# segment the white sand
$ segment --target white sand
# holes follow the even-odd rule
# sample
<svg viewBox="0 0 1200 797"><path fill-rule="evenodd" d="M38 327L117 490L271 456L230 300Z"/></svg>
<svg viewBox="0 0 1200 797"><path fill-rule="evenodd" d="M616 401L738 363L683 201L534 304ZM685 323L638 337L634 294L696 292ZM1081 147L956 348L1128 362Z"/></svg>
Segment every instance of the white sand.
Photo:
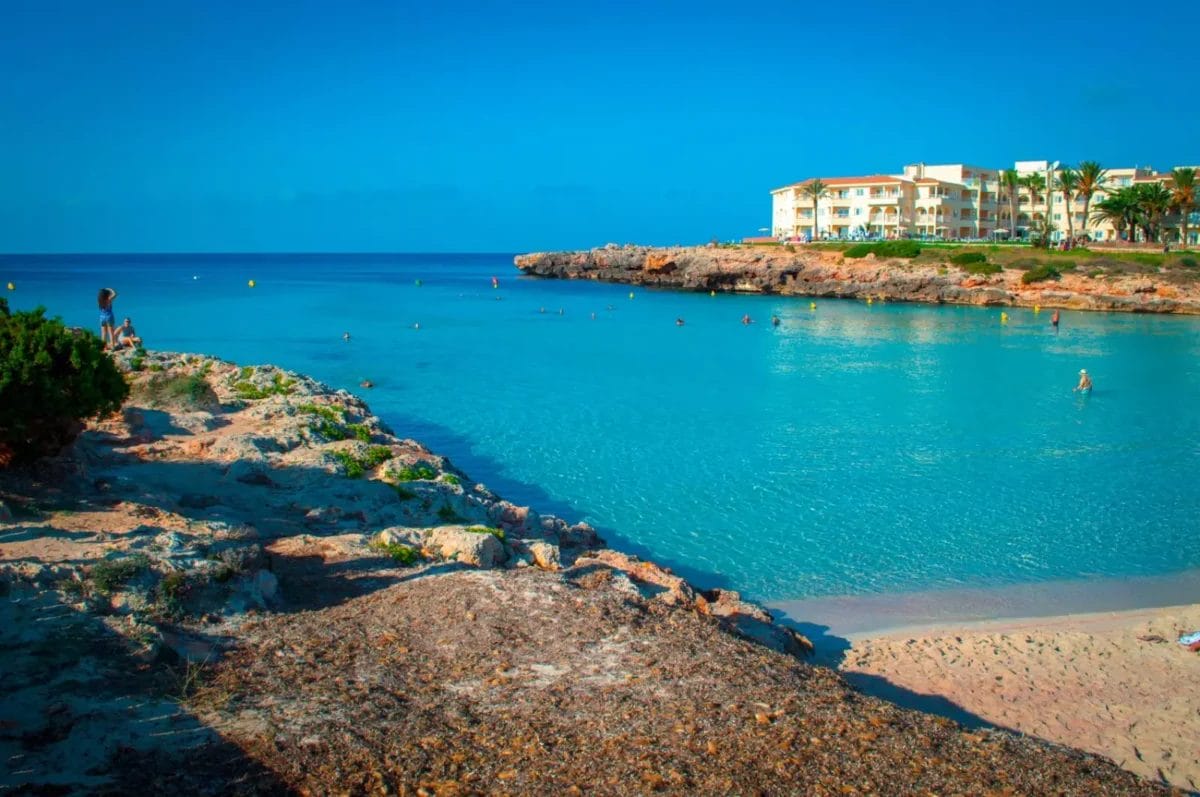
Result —
<svg viewBox="0 0 1200 797"><path fill-rule="evenodd" d="M1157 609L951 625L917 631L896 631L854 638L840 669L855 681L855 674L878 677L916 694L940 696L989 723L1109 757L1121 766L1143 776L1192 790L1200 789L1200 655L1176 643L1179 635L1200 629L1200 604Z"/></svg>

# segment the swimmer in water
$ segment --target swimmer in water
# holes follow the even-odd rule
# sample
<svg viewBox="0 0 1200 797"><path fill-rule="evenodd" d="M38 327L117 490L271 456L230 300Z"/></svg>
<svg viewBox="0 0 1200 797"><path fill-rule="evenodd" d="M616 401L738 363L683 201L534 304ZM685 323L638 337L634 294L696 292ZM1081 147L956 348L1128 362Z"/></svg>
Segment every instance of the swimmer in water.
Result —
<svg viewBox="0 0 1200 797"><path fill-rule="evenodd" d="M749 314L745 314L740 321L744 325L749 325L753 323L752 319Z"/></svg>
<svg viewBox="0 0 1200 797"><path fill-rule="evenodd" d="M343 340L347 342L351 341L351 336L349 332L347 331L343 333Z"/></svg>
<svg viewBox="0 0 1200 797"><path fill-rule="evenodd" d="M685 321L682 317L678 317L675 321L676 326L677 326L681 327L685 325Z"/></svg>
<svg viewBox="0 0 1200 797"><path fill-rule="evenodd" d="M771 319L772 326L777 327L780 325L781 321L778 316L773 315Z"/></svg>
<svg viewBox="0 0 1200 797"><path fill-rule="evenodd" d="M375 387L372 381L365 379L360 383L360 387L369 389Z"/></svg>
<svg viewBox="0 0 1200 797"><path fill-rule="evenodd" d="M1059 311L1056 309L1053 313L1051 319L1051 323L1056 332L1059 326L1060 316Z"/></svg>
<svg viewBox="0 0 1200 797"><path fill-rule="evenodd" d="M560 307L558 311L558 313L560 316L564 315L564 309Z"/></svg>
<svg viewBox="0 0 1200 797"><path fill-rule="evenodd" d="M539 308L539 312L540 314L544 314L546 312L544 306Z"/></svg>
<svg viewBox="0 0 1200 797"><path fill-rule="evenodd" d="M1079 373L1080 376L1078 385L1074 388L1073 392L1090 392L1093 387L1092 381L1086 370L1087 369L1081 369Z"/></svg>

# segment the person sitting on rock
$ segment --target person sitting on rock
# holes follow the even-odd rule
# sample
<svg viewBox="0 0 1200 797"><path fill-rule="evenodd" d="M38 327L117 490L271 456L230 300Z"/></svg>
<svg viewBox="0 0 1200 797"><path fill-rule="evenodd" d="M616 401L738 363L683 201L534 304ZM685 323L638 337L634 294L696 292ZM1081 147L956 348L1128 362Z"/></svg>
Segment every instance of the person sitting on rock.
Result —
<svg viewBox="0 0 1200 797"><path fill-rule="evenodd" d="M133 348L141 348L143 344L142 340L137 334L133 326L129 317L125 317L122 325L116 329L115 333L118 341L118 346Z"/></svg>

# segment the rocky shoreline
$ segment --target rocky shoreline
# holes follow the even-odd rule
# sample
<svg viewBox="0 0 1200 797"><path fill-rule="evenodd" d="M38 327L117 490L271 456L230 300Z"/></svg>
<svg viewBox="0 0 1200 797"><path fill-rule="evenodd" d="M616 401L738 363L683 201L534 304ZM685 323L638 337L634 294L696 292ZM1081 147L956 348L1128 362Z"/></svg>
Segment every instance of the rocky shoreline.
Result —
<svg viewBox="0 0 1200 797"><path fill-rule="evenodd" d="M550 278L583 279L698 291L736 292L853 299L994 306L1051 307L1082 310L1185 314L1200 314L1200 288L1195 281L1183 282L1160 275L1096 275L1064 273L1060 280L1023 284L1018 268L987 275L970 274L946 260L917 262L899 258L848 258L840 251L799 246L789 247L652 247L611 245L586 251L530 253L516 256L514 265L526 274Z"/></svg>
<svg viewBox="0 0 1200 797"><path fill-rule="evenodd" d="M590 527L507 503L419 443L396 435L357 397L271 366L243 367L193 354L121 354L133 391L121 414L92 423L72 448L33 469L0 473L0 694L0 751L7 764L0 788L20 793L168 790L207 794L374 793L814 793L881 792L1151 794L1164 792L1100 758L997 731L968 732L945 719L909 712L855 692L834 672L805 662L810 643L731 591L698 591L665 568L607 548Z"/></svg>

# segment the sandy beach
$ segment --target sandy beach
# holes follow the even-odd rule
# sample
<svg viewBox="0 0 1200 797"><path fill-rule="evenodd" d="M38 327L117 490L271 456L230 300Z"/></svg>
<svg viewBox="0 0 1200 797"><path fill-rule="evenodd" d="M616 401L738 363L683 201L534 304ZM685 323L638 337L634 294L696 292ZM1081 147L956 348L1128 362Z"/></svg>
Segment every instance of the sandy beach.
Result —
<svg viewBox="0 0 1200 797"><path fill-rule="evenodd" d="M1139 775L1190 790L1200 789L1200 700L1194 687L1200 677L1200 656L1177 644L1178 636L1200 629L1200 605L1019 620L1003 620L864 634L850 638L852 645L839 668L850 682L878 692L880 680L917 695L939 696L986 723L1102 755Z"/></svg>

